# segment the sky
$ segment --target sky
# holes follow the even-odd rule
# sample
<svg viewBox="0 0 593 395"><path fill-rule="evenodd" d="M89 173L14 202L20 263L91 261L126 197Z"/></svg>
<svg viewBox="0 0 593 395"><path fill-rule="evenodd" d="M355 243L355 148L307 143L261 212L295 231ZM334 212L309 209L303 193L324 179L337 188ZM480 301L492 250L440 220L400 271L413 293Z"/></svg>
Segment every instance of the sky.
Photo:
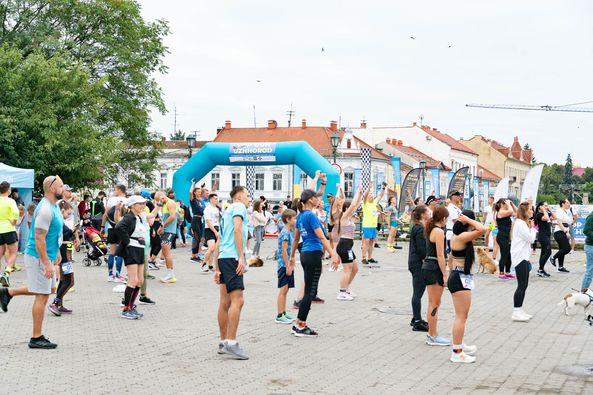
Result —
<svg viewBox="0 0 593 395"><path fill-rule="evenodd" d="M325 126L335 119L344 127L357 127L364 118L369 127L410 125L420 121L458 138L480 134L510 146L515 136L532 147L537 161L562 164L569 152L577 164L593 167L593 113L521 111L467 108L466 103L534 105L557 105L593 101L593 3L589 0L455 1L363 1L337 0L263 1L259 0L239 1L140 0L146 20L165 19L170 23L171 33L165 40L170 52L165 59L169 74L155 76L163 91L168 114L152 113L152 129L168 136L174 129L174 108L177 112L177 128L185 132L199 131L198 140L210 140L227 119L235 127L253 127L255 118L257 126L266 126L269 118L286 127L290 107L294 110L293 127L305 118L309 125ZM581 106L593 108L593 102Z"/></svg>

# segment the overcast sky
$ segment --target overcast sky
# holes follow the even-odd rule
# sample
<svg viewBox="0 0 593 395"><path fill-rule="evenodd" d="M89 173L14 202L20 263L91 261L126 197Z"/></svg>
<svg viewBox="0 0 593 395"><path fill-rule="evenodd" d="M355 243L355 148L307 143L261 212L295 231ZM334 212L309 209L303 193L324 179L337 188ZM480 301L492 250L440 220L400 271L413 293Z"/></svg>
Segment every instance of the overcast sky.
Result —
<svg viewBox="0 0 593 395"><path fill-rule="evenodd" d="M179 129L185 131L200 130L199 139L211 139L228 118L234 127L250 127L254 125L253 108L254 104L258 126L264 126L270 118L286 126L286 113L292 103L297 125L303 117L312 125L329 125L329 121L341 119L341 126L356 126L365 118L370 126L405 126L424 116L424 122L457 138L479 133L509 145L517 135L534 148L536 159L548 162L563 162L569 152L580 164L593 166L593 113L571 113L519 111L465 108L465 103L559 105L593 100L593 2L589 0L561 1L540 0L536 1L359 1L318 0L282 1L238 1L140 0L146 19L162 18L170 22L171 34L166 41L171 53L165 58L170 73L158 77L169 112L165 116L154 113L152 128L167 135L173 131L173 108L177 108Z"/></svg>

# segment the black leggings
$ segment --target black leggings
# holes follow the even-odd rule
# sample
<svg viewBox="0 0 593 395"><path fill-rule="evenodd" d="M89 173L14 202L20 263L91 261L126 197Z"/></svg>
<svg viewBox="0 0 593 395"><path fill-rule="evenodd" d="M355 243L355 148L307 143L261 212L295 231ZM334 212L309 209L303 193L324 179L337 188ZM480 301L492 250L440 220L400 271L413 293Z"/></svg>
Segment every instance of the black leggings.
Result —
<svg viewBox="0 0 593 395"><path fill-rule="evenodd" d="M558 263L558 267L564 267L564 259L566 254L570 253L571 249L570 243L567 236L565 232L561 231L554 232L554 238L558 244L559 249L557 253L554 255L554 259L556 259Z"/></svg>
<svg viewBox="0 0 593 395"><path fill-rule="evenodd" d="M539 270L544 270L544 267L546 263L549 259L552 253L551 241L549 237L540 238L538 240L541 246L541 252L539 262Z"/></svg>
<svg viewBox="0 0 593 395"><path fill-rule="evenodd" d="M62 271L58 287L56 293L56 299L63 300L63 298L67 292L71 287L73 284L73 273L67 274L64 275Z"/></svg>
<svg viewBox="0 0 593 395"><path fill-rule="evenodd" d="M524 259L515 269L517 282L517 288L514 294L514 307L518 308L522 307L525 296L525 293L528 286L529 272L529 267L530 263Z"/></svg>
<svg viewBox="0 0 593 395"><path fill-rule="evenodd" d="M161 249L161 239L160 235L156 235L155 237L151 237L150 242L151 249L150 250L150 255L156 257L159 253Z"/></svg>
<svg viewBox="0 0 593 395"><path fill-rule="evenodd" d="M301 258L301 262L304 272L304 281L305 285L303 298L300 302L299 306L298 319L301 321L306 322L310 309L313 298L317 295L320 276L322 268L322 261L323 251L303 251L300 256Z"/></svg>
<svg viewBox="0 0 593 395"><path fill-rule="evenodd" d="M499 233L496 240L499 246L501 257L499 263L499 269L501 273L509 273L511 269L510 237L504 234Z"/></svg>
<svg viewBox="0 0 593 395"><path fill-rule="evenodd" d="M186 227L185 222L183 225L179 226L179 233L183 244L186 244Z"/></svg>
<svg viewBox="0 0 593 395"><path fill-rule="evenodd" d="M198 254L200 245L200 241L203 234L203 228L202 217L194 216L191 221L192 241L192 254Z"/></svg>
<svg viewBox="0 0 593 395"><path fill-rule="evenodd" d="M411 302L413 313L413 319L416 321L421 320L421 300L425 291L426 287L422 273L421 267L416 269L410 269L412 276L413 293L412 297Z"/></svg>

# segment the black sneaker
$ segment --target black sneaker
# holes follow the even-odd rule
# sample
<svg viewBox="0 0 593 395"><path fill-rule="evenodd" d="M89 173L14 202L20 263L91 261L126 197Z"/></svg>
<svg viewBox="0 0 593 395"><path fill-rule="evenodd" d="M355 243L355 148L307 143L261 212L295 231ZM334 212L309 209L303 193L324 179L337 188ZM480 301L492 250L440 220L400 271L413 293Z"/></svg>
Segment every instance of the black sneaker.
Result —
<svg viewBox="0 0 593 395"><path fill-rule="evenodd" d="M376 259L371 258L369 260L368 258L368 263L370 263L375 264L379 262L375 260Z"/></svg>
<svg viewBox="0 0 593 395"><path fill-rule="evenodd" d="M374 246L374 248L380 248L379 244L377 243L375 243Z"/></svg>
<svg viewBox="0 0 593 395"><path fill-rule="evenodd" d="M139 300L139 304L146 305L154 305L157 303L149 298L150 297L144 296L140 296Z"/></svg>
<svg viewBox="0 0 593 395"><path fill-rule="evenodd" d="M302 301L298 300L295 300L293 303L293 309L299 309L300 307L300 302Z"/></svg>
<svg viewBox="0 0 593 395"><path fill-rule="evenodd" d="M558 267L557 270L557 272L569 273L571 272L566 269L567 268L562 267Z"/></svg>
<svg viewBox="0 0 593 395"><path fill-rule="evenodd" d="M297 337L317 337L318 333L313 330L307 326L306 326L302 329L298 328L297 326L293 325L292 328L291 333Z"/></svg>
<svg viewBox="0 0 593 395"><path fill-rule="evenodd" d="M325 303L325 300L316 295L312 300L312 303L323 304Z"/></svg>
<svg viewBox="0 0 593 395"><path fill-rule="evenodd" d="M38 338L31 338L28 347L34 349L55 349L57 346L57 344L53 343L43 336L43 335Z"/></svg>
<svg viewBox="0 0 593 395"><path fill-rule="evenodd" d="M545 278L550 277L550 275L546 272L543 270L538 270L537 272L537 276Z"/></svg>
<svg viewBox="0 0 593 395"><path fill-rule="evenodd" d="M423 322L422 320L419 320L415 322L412 328L413 331L426 332L428 332L428 325Z"/></svg>
<svg viewBox="0 0 593 395"><path fill-rule="evenodd" d="M550 263L555 267L556 267L556 260L552 255L549 259Z"/></svg>
<svg viewBox="0 0 593 395"><path fill-rule="evenodd" d="M190 263L191 262L199 263L200 261L200 259L196 257L191 257L190 259Z"/></svg>
<svg viewBox="0 0 593 395"><path fill-rule="evenodd" d="M416 321L413 317L410 322L410 326L413 326Z"/></svg>
<svg viewBox="0 0 593 395"><path fill-rule="evenodd" d="M369 265L369 261L365 259L362 259L361 263L363 266L367 266Z"/></svg>
<svg viewBox="0 0 593 395"><path fill-rule="evenodd" d="M11 297L7 288L0 288L0 308L3 312L7 312L7 307L12 297L12 295Z"/></svg>

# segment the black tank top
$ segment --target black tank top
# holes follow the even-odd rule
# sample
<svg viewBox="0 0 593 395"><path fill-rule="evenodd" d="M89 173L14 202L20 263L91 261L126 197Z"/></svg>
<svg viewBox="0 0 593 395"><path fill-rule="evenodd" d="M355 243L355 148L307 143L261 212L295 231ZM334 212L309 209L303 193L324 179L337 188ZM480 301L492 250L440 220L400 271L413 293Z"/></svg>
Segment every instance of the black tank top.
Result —
<svg viewBox="0 0 593 395"><path fill-rule="evenodd" d="M437 254L436 243L430 241L430 234L426 239L426 259L436 260L437 258Z"/></svg>
<svg viewBox="0 0 593 395"><path fill-rule="evenodd" d="M512 224L512 220L511 217L499 218L497 216L498 235L500 236L501 235L510 237L511 228Z"/></svg>

